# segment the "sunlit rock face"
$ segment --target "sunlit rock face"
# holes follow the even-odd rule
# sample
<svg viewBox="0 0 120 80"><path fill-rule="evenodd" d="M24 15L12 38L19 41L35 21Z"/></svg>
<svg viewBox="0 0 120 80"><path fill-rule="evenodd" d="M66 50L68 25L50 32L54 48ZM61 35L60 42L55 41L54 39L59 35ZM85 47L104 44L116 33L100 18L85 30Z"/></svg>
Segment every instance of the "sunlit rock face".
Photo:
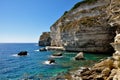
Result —
<svg viewBox="0 0 120 80"><path fill-rule="evenodd" d="M119 53L120 55L120 32L119 34L116 30L116 35L114 39L114 42L112 43L111 44L114 49L116 52L114 52L118 54Z"/></svg>
<svg viewBox="0 0 120 80"><path fill-rule="evenodd" d="M117 26L117 28L118 26L117 31L120 32L120 0L110 0L110 4L108 9L110 9L108 11L109 17L108 21L111 26Z"/></svg>
<svg viewBox="0 0 120 80"><path fill-rule="evenodd" d="M50 32L43 32L41 36L40 37L39 42L39 46L50 46L51 44Z"/></svg>
<svg viewBox="0 0 120 80"><path fill-rule="evenodd" d="M52 46L63 46L66 50L71 51L79 51L99 53L111 53L114 51L110 44L108 44L114 41L116 26L118 26L118 24L117 23L119 20L119 15L120 17L119 11L115 14L110 11L120 9L119 6L120 0L93 0L89 2L88 0L84 1L86 2L79 3L73 7L70 11L66 11L63 16L52 25L50 29L51 29L51 33L50 35L52 40L51 43ZM116 6L117 4L118 6ZM116 15L117 13L117 17ZM81 5L78 5L79 4ZM117 28L119 29L118 27Z"/></svg>

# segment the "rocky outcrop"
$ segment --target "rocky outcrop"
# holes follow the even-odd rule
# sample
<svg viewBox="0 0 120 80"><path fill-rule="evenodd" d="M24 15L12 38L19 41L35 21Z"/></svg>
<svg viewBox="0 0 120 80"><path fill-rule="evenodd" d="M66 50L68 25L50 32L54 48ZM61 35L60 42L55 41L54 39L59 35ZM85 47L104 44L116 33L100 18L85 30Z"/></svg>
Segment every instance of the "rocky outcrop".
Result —
<svg viewBox="0 0 120 80"><path fill-rule="evenodd" d="M50 32L43 32L41 36L40 37L39 42L39 46L50 46L51 45L51 41Z"/></svg>
<svg viewBox="0 0 120 80"><path fill-rule="evenodd" d="M97 52L104 53L111 53L114 51L112 47L111 47L109 43L113 42L115 34L116 26L118 26L120 16L119 11L120 13L120 7L119 5L120 1L118 0L85 0L85 1L78 3L69 11L65 12L65 14L51 26L51 35L50 35L52 40L51 41L51 45L54 46L63 47L66 49L64 50L73 51L77 51L90 52L99 53Z"/></svg>
<svg viewBox="0 0 120 80"><path fill-rule="evenodd" d="M52 59L47 60L49 61L49 64L52 64L56 62L54 61L56 60Z"/></svg>
<svg viewBox="0 0 120 80"><path fill-rule="evenodd" d="M19 56L23 56L27 55L28 52L26 51L22 51L18 53Z"/></svg>
<svg viewBox="0 0 120 80"><path fill-rule="evenodd" d="M85 59L83 54L85 53L81 52L79 53L75 56L75 60L84 60Z"/></svg>

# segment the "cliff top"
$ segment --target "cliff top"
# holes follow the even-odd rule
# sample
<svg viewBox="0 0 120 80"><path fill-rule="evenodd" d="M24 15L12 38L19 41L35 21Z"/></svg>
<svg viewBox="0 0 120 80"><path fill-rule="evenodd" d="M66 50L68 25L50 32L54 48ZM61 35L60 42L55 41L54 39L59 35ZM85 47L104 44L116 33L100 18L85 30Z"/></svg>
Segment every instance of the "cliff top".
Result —
<svg viewBox="0 0 120 80"><path fill-rule="evenodd" d="M78 8L81 4L88 3L92 3L98 0L83 0L83 1L76 3L71 10Z"/></svg>

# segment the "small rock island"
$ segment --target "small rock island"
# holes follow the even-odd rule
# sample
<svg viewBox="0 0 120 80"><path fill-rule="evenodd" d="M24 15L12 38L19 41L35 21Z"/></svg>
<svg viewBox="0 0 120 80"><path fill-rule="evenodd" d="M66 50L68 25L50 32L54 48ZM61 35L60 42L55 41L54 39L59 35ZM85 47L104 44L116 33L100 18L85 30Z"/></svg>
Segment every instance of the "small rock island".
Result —
<svg viewBox="0 0 120 80"><path fill-rule="evenodd" d="M17 54L20 56L26 56L28 52L26 51L22 51Z"/></svg>

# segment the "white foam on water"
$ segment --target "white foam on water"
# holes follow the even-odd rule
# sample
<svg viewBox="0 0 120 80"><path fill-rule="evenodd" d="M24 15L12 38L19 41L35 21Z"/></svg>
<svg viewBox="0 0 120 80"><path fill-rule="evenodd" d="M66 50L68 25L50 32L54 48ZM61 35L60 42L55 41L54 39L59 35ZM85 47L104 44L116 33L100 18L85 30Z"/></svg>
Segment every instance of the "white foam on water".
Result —
<svg viewBox="0 0 120 80"><path fill-rule="evenodd" d="M26 56L29 55L30 55L28 52Z"/></svg>
<svg viewBox="0 0 120 80"><path fill-rule="evenodd" d="M51 65L51 64L55 64L56 63L52 63L50 64L50 61L44 61L43 64Z"/></svg>
<svg viewBox="0 0 120 80"><path fill-rule="evenodd" d="M39 48L38 50L34 50L34 51L39 52Z"/></svg>
<svg viewBox="0 0 120 80"><path fill-rule="evenodd" d="M50 61L45 61L44 64L50 64Z"/></svg>
<svg viewBox="0 0 120 80"><path fill-rule="evenodd" d="M14 54L11 56L18 57L18 54Z"/></svg>
<svg viewBox="0 0 120 80"><path fill-rule="evenodd" d="M14 54L11 56L18 57L20 56L18 54ZM29 56L30 54L28 52L26 56Z"/></svg>

